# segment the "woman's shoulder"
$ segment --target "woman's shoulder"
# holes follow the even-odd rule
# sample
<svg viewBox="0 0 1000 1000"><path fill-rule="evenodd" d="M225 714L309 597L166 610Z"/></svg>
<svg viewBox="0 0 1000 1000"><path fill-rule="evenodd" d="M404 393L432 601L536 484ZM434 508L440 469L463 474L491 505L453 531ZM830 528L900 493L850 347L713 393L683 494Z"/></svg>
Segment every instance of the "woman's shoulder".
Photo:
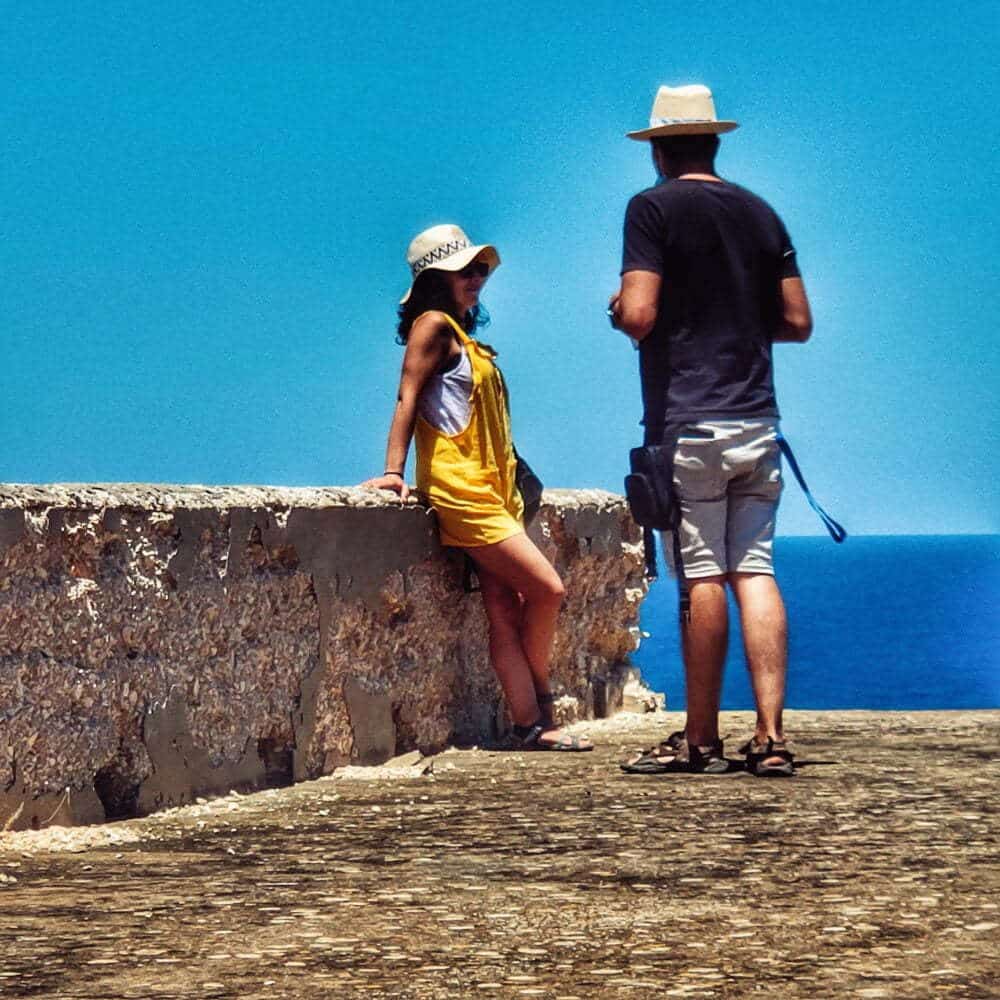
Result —
<svg viewBox="0 0 1000 1000"><path fill-rule="evenodd" d="M422 313L414 319L413 324L414 327L419 324L426 327L449 327L454 322L448 314L441 310L430 309Z"/></svg>
<svg viewBox="0 0 1000 1000"><path fill-rule="evenodd" d="M420 337L434 338L440 336L452 336L455 330L454 320L445 311L435 310L429 310L417 316L411 327L411 337L415 334Z"/></svg>

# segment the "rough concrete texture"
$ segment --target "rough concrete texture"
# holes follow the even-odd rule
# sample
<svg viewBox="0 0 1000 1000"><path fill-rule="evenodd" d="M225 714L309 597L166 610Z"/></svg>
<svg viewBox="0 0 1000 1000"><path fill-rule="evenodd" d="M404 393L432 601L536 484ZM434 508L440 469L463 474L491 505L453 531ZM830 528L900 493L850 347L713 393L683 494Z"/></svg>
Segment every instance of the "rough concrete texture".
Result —
<svg viewBox="0 0 1000 1000"><path fill-rule="evenodd" d="M649 745L682 724L675 714L625 715L582 725L599 745L592 754L446 752L422 763L417 754L378 768L348 767L327 778L243 797L235 795L126 822L0 836L0 993L10 997L95 998L462 998L789 998L921 1000L1000 996L997 788L1000 713L787 713L801 771L790 781L760 780L749 775L644 777L621 774L616 763L632 747ZM730 755L754 723L750 713L725 713Z"/></svg>
<svg viewBox="0 0 1000 1000"><path fill-rule="evenodd" d="M0 830L148 813L211 792L272 786L323 774L350 762L374 763L415 747L429 753L451 742L496 738L505 725L498 687L489 666L481 598L461 591L461 561L438 544L433 514L415 501L404 505L383 494L356 489L88 485L0 486ZM644 587L638 534L621 498L599 491L550 491L531 533L566 582L568 595L556 641L553 676L562 716L569 719L603 715L620 705Z"/></svg>

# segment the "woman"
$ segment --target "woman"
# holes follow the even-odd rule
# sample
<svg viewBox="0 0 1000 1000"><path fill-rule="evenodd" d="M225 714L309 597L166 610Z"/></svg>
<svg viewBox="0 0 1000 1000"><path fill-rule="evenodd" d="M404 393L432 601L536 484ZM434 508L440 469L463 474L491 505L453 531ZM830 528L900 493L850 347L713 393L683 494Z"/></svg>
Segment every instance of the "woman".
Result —
<svg viewBox="0 0 1000 1000"><path fill-rule="evenodd" d="M411 437L416 439L417 489L428 498L437 515L442 544L460 547L474 560L489 624L491 662L502 686L513 722L514 745L522 749L576 751L593 750L591 742L558 730L552 722L549 669L556 622L564 591L559 575L524 532L522 501L515 484L515 466L505 389L491 349L468 334L483 323L478 299L482 286L501 260L491 245L473 245L457 225L438 225L417 235L406 253L413 280L399 307L398 340L405 345L398 399L390 429L384 474L361 485L394 491L404 500L410 493L403 477Z"/></svg>

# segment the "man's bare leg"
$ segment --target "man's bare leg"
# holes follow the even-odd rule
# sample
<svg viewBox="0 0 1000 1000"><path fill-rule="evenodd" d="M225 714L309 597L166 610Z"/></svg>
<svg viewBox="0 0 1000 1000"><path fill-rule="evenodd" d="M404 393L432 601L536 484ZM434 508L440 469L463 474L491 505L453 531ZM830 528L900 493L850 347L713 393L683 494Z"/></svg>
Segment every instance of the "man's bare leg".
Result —
<svg viewBox="0 0 1000 1000"><path fill-rule="evenodd" d="M787 667L787 616L780 590L774 577L766 574L732 573L729 579L740 608L744 646L757 708L755 740L762 744L769 739L779 742L784 740L782 713L784 705Z"/></svg>
<svg viewBox="0 0 1000 1000"><path fill-rule="evenodd" d="M718 739L718 718L724 665L728 640L728 613L724 575L690 580L691 622L682 628L682 647L685 666L687 711L685 732L689 743L698 746L713 745Z"/></svg>

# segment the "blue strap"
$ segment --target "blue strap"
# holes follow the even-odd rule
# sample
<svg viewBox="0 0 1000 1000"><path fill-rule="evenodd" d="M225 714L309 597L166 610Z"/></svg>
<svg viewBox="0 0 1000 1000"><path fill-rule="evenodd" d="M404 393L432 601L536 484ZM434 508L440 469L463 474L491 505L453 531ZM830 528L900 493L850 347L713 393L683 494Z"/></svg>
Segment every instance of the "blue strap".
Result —
<svg viewBox="0 0 1000 1000"><path fill-rule="evenodd" d="M843 527L825 512L812 495L806 483L792 451L787 441L779 431L776 438L779 446L795 476L809 504L821 519L831 536L836 543L841 543L847 538L847 533Z"/></svg>
<svg viewBox="0 0 1000 1000"><path fill-rule="evenodd" d="M683 564L679 535L680 524L670 531L673 548L673 563L678 586L679 614L682 627L689 624L691 616L690 607L690 591ZM656 538L653 528L644 527L643 532L645 562L647 581L651 583L658 578L656 550Z"/></svg>
<svg viewBox="0 0 1000 1000"><path fill-rule="evenodd" d="M653 529L648 527L643 527L643 534L645 569L646 577L649 582L655 581L658 577L656 549L656 537Z"/></svg>

